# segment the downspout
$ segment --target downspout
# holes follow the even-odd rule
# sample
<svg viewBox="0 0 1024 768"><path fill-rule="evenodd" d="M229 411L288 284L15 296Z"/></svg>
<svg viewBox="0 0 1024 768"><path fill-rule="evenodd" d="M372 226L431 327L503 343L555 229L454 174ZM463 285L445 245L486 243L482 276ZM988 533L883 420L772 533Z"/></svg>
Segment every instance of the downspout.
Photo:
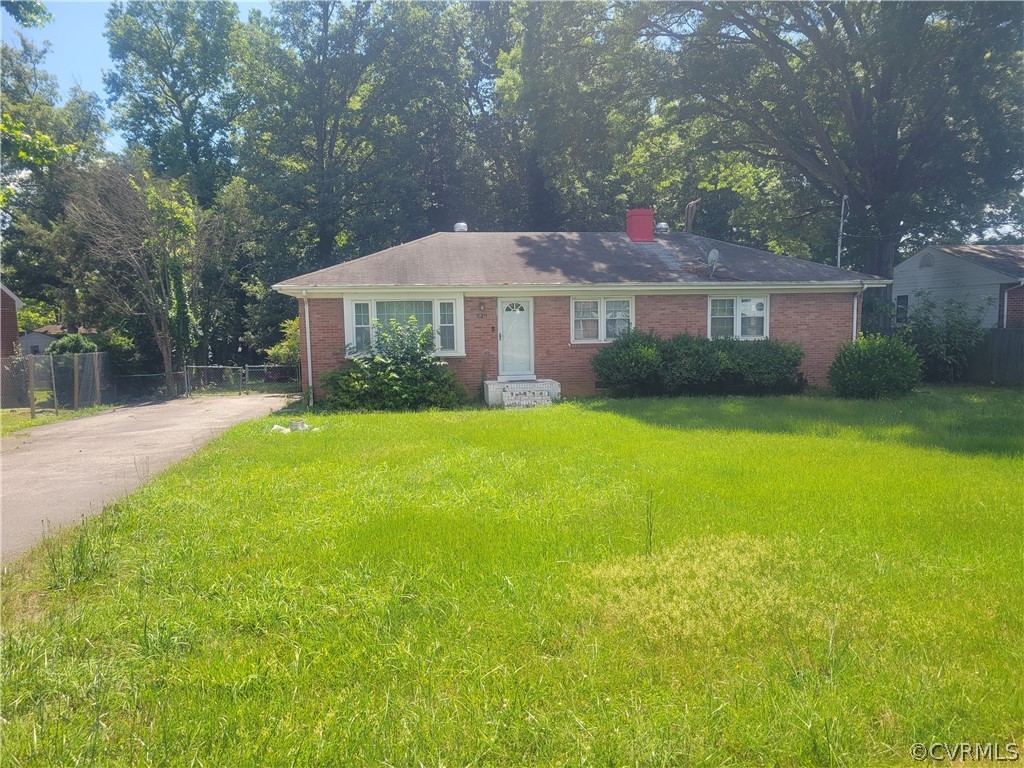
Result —
<svg viewBox="0 0 1024 768"><path fill-rule="evenodd" d="M853 297L853 314L852 337L853 342L857 342L859 328L858 319L859 300L866 289L865 283L861 280L860 289Z"/></svg>
<svg viewBox="0 0 1024 768"><path fill-rule="evenodd" d="M1005 329L1008 327L1008 313L1009 295L1010 291L1020 289L1024 284L1024 278L1018 282L1018 285L1007 288L1003 293L1003 309L1002 328Z"/></svg>
<svg viewBox="0 0 1024 768"><path fill-rule="evenodd" d="M313 377L311 347L311 331L309 305L307 291L303 290L302 295L304 306L304 311L307 372L308 396L309 396L308 405L312 408L313 402Z"/></svg>

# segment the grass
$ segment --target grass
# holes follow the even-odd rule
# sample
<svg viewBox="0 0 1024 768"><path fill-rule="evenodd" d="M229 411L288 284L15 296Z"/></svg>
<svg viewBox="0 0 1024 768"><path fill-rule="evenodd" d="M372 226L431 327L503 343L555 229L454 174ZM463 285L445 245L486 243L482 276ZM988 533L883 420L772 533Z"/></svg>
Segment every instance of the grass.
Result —
<svg viewBox="0 0 1024 768"><path fill-rule="evenodd" d="M3 765L380 765L698 765L846 766L911 765L911 744L1024 740L1022 600L1024 397L1010 390L940 389L894 403L850 403L815 397L571 403L527 412L474 411L404 415L306 415L319 432L269 434L273 418L242 424L135 494L19 561L6 574L3 595Z"/></svg>
<svg viewBox="0 0 1024 768"><path fill-rule="evenodd" d="M83 408L77 410L61 409L59 413L38 411L34 419L30 418L30 410L26 408L4 409L0 412L0 435L5 436L33 427L97 414L115 407L111 405L102 405Z"/></svg>

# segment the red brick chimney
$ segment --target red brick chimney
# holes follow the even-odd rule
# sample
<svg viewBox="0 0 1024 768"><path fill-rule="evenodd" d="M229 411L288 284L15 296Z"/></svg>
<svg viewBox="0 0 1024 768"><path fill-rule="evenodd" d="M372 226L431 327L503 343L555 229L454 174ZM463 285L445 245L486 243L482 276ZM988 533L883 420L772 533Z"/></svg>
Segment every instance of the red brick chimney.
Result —
<svg viewBox="0 0 1024 768"><path fill-rule="evenodd" d="M626 232L631 241L638 242L654 242L654 213L653 209L630 209L626 215Z"/></svg>

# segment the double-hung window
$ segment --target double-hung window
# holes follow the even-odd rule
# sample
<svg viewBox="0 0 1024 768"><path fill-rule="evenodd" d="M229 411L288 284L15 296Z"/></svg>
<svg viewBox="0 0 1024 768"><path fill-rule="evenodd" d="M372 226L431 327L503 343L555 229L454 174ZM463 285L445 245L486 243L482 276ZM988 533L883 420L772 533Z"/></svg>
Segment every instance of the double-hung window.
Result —
<svg viewBox="0 0 1024 768"><path fill-rule="evenodd" d="M757 297L710 297L709 302L709 314L708 335L712 338L722 338L758 339L768 337L768 299L765 295Z"/></svg>
<svg viewBox="0 0 1024 768"><path fill-rule="evenodd" d="M459 319L462 315L461 300L453 298L427 299L354 299L348 302L349 308L346 314L346 345L358 355L370 350L375 332L375 321L386 328L392 320L401 325L406 324L411 317L421 329L430 325L434 333L435 349L438 355L462 355L462 336Z"/></svg>
<svg viewBox="0 0 1024 768"><path fill-rule="evenodd" d="M572 342L600 342L611 341L623 334L633 325L633 298L592 298L581 299L573 298L572 303Z"/></svg>

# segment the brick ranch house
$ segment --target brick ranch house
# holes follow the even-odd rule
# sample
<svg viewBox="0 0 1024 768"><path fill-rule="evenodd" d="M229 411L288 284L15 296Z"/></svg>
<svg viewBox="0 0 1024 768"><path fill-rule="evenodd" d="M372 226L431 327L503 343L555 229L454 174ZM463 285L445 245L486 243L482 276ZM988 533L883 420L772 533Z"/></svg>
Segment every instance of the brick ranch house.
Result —
<svg viewBox="0 0 1024 768"><path fill-rule="evenodd" d="M651 209L629 210L626 233L515 233L459 231L432 235L273 285L275 290L299 299L301 366L304 389L320 397L320 375L368 348L373 332L372 319L405 321L411 316L433 327L438 351L472 394L483 386L488 403L501 402L500 390L513 381L548 389L553 396L594 396L598 384L589 363L596 352L630 326L669 335L733 336L744 339L775 338L799 343L804 350L803 372L811 384L826 384L826 372L839 347L859 332L863 290L889 284L881 278L687 234L656 233Z"/></svg>

